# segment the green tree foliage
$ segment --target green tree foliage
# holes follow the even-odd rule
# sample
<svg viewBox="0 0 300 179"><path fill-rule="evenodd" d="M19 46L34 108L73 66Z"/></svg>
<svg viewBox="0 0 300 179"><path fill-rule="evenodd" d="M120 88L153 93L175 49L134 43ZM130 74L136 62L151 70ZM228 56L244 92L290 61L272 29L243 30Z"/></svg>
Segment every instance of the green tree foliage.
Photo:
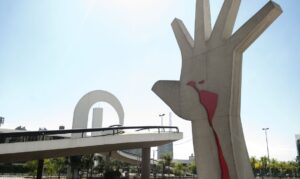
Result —
<svg viewBox="0 0 300 179"><path fill-rule="evenodd" d="M95 155L94 158L95 164L94 171L97 173L104 173L105 168L106 164L106 162L103 158L103 157L99 155Z"/></svg>
<svg viewBox="0 0 300 179"><path fill-rule="evenodd" d="M165 153L167 154L164 154L159 162L160 167L158 168L162 168L162 177L165 178L166 171L167 173L168 171L169 176L171 171L170 167L171 169L171 164L173 159L170 153Z"/></svg>
<svg viewBox="0 0 300 179"><path fill-rule="evenodd" d="M29 175L34 176L37 174L37 166L38 166L37 162L38 164L37 160L32 160L34 161L27 161L25 164L25 168L27 168L29 173Z"/></svg>
<svg viewBox="0 0 300 179"><path fill-rule="evenodd" d="M65 171L66 171L66 169L67 159L63 157L59 157L61 158L57 158L53 159L54 164L55 162L54 168L59 177L60 177L60 174Z"/></svg>
<svg viewBox="0 0 300 179"><path fill-rule="evenodd" d="M90 175L91 176L92 176L94 164L94 154L91 154L87 155L83 155L81 158L81 170L86 172L87 176L88 179Z"/></svg>
<svg viewBox="0 0 300 179"><path fill-rule="evenodd" d="M300 177L300 163L296 162L296 160L294 161L285 162L283 161L279 161L275 159L270 159L270 161L266 158L268 157L261 157L259 160L254 157L251 157L250 159L251 165L253 169L255 176L263 176L282 177Z"/></svg>
<svg viewBox="0 0 300 179"><path fill-rule="evenodd" d="M194 175L198 174L197 173L197 170L196 165L194 160L192 163L188 165L188 169L189 173L193 174Z"/></svg>
<svg viewBox="0 0 300 179"><path fill-rule="evenodd" d="M45 159L44 162L44 175L52 176L52 175L56 174L55 168L55 164L53 160L51 159Z"/></svg>
<svg viewBox="0 0 300 179"><path fill-rule="evenodd" d="M121 174L119 170L122 168L130 168L127 166L129 165L125 163L117 160L107 160L105 161L105 165L104 178L107 179L105 178L110 179L119 179L121 176Z"/></svg>
<svg viewBox="0 0 300 179"><path fill-rule="evenodd" d="M174 168L174 174L177 176L183 176L185 171L186 171L186 167L181 163L175 163Z"/></svg>
<svg viewBox="0 0 300 179"><path fill-rule="evenodd" d="M56 158L48 159L44 160L44 171L46 175L58 175L60 178L60 174L66 169L66 159L62 157L58 158Z"/></svg>

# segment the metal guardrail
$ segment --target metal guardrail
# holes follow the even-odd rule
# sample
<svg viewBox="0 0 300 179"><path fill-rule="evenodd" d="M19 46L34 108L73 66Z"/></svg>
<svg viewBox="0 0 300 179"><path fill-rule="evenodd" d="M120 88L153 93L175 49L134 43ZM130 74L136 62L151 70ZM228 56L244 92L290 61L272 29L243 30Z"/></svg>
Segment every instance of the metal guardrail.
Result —
<svg viewBox="0 0 300 179"><path fill-rule="evenodd" d="M159 133L179 133L179 131L178 127L172 126L128 126L126 127L119 127L99 128L78 129L57 130L37 131L32 131L12 132L8 132L0 133L0 139L11 137L42 137L42 141L45 138L43 137L53 135L66 134L81 133L81 138L85 137L85 134L89 132L99 132L112 131L112 133L104 135L113 135L120 134L120 130L124 134L124 130L135 129L136 133L137 132L144 130L156 129L158 134ZM88 136L91 137L96 137L94 136ZM164 129L169 129L168 131Z"/></svg>

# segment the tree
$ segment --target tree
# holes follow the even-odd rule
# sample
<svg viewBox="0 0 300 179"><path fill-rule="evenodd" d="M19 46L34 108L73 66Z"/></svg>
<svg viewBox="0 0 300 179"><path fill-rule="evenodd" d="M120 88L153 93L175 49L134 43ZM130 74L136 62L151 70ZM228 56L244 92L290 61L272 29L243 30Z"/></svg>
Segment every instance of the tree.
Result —
<svg viewBox="0 0 300 179"><path fill-rule="evenodd" d="M188 168L189 172L193 174L194 175L198 174L197 173L197 170L195 162L194 161L188 165Z"/></svg>
<svg viewBox="0 0 300 179"><path fill-rule="evenodd" d="M253 170L255 170L255 164L257 163L257 159L254 157L250 157L250 163Z"/></svg>
<svg viewBox="0 0 300 179"><path fill-rule="evenodd" d="M254 157L250 157L250 162L253 172L255 176L262 175L262 174L264 167L263 163L259 160Z"/></svg>
<svg viewBox="0 0 300 179"><path fill-rule="evenodd" d="M270 160L269 165L270 171L271 169L272 176L279 176L280 174L279 166L279 162L275 159L274 158Z"/></svg>
<svg viewBox="0 0 300 179"><path fill-rule="evenodd" d="M25 164L25 166L28 170L30 175L33 176L34 179L37 173L37 160L33 160L31 161L27 161Z"/></svg>
<svg viewBox="0 0 300 179"><path fill-rule="evenodd" d="M55 158L51 159L51 161L53 164L53 166L52 166L55 173L58 174L58 178L60 179L60 175L66 167L66 159L62 157L58 158Z"/></svg>
<svg viewBox="0 0 300 179"><path fill-rule="evenodd" d="M261 157L258 161L255 157L251 157L250 159L251 165L253 169L255 176L259 175L263 176L269 171L271 172L267 175L269 175L272 177L299 177L300 173L299 172L300 168L298 162L297 164L297 160L293 161L289 161L285 162L283 161L279 161L273 158L268 162L266 161L268 161L267 157Z"/></svg>
<svg viewBox="0 0 300 179"><path fill-rule="evenodd" d="M184 174L185 168L183 164L181 163L175 163L174 170L174 174L177 176L183 176Z"/></svg>
<svg viewBox="0 0 300 179"><path fill-rule="evenodd" d="M162 157L160 161L159 160L159 165L163 166L162 167L162 177L165 178L165 176L164 176L166 171L166 167L168 167L168 173L170 176L170 169L172 161L172 157L170 153L165 153L167 154L162 155Z"/></svg>
<svg viewBox="0 0 300 179"><path fill-rule="evenodd" d="M98 173L104 173L106 163L102 156L98 155L95 155L94 158L95 164L94 171L96 171Z"/></svg>
<svg viewBox="0 0 300 179"><path fill-rule="evenodd" d="M81 158L81 168L86 171L87 175L87 178L89 178L89 176L92 177L94 162L94 154L91 154L87 155L83 155Z"/></svg>
<svg viewBox="0 0 300 179"><path fill-rule="evenodd" d="M262 172L261 173L264 177L268 172L268 158L265 156L264 156L260 158L260 161L262 165L263 169L261 170Z"/></svg>
<svg viewBox="0 0 300 179"><path fill-rule="evenodd" d="M55 164L52 159L47 159L45 160L44 161L44 171L46 175L50 175L51 176L55 174L56 173L55 168L54 164L55 166Z"/></svg>

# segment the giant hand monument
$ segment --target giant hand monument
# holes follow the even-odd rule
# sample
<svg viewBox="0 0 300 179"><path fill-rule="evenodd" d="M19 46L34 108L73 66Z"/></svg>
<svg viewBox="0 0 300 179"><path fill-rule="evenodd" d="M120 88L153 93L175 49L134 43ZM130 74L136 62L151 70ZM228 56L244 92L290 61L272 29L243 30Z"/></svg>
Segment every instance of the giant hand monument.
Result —
<svg viewBox="0 0 300 179"><path fill-rule="evenodd" d="M240 28L236 32L232 34L240 3L240 0L225 0L213 30L211 26L209 0L197 0L196 7L196 13L195 34L193 39L180 19L176 19L171 23L182 55L182 65L180 81L159 81L155 83L152 90L179 116L184 119L191 121L192 126L194 149L196 160L197 171L199 179L254 179L244 138L240 116L241 84L242 60L242 54L282 12L280 6L275 3L270 1Z"/></svg>

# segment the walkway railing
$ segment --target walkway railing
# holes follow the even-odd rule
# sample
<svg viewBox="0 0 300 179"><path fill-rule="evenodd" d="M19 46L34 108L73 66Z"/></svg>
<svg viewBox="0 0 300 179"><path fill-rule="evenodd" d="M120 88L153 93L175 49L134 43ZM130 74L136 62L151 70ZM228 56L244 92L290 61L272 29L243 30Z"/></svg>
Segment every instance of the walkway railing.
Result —
<svg viewBox="0 0 300 179"><path fill-rule="evenodd" d="M78 129L56 130L34 131L27 131L0 133L0 143L7 143L22 142L31 141L54 140L67 138L71 138L71 134L80 134L81 138L90 137L95 137L113 135L127 134L150 133L179 133L178 127L170 126L124 126L118 127L98 128Z"/></svg>

